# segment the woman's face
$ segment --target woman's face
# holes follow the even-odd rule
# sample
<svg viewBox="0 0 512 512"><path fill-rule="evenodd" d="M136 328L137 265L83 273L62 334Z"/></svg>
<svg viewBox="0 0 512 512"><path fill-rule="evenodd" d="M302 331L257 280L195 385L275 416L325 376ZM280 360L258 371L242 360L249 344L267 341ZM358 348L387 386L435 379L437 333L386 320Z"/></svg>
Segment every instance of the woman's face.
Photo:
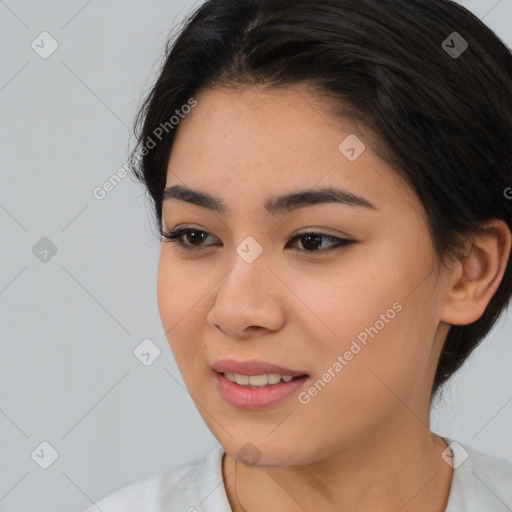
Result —
<svg viewBox="0 0 512 512"><path fill-rule="evenodd" d="M162 242L158 273L158 303L163 326L186 385L205 422L229 455L251 455L259 465L292 465L318 461L358 441L405 435L427 426L432 378L448 325L442 321L442 284L435 282L433 247L427 228L425 212L416 194L373 152L365 134L328 116L306 89L298 87L269 92L250 87L226 91L205 91L196 98L198 103L180 123L169 162L166 189L177 185L217 197L224 207L223 212L168 195L163 207L163 231L186 226L196 232L180 238L187 248L181 249L176 243ZM271 368L251 364L239 367L239 386L212 369L221 359L240 363L258 361L282 367L281 373L308 376L258 389L244 387L249 375L274 373ZM359 202L293 202L269 203L278 196L302 192L317 192L328 186L362 198ZM251 379L254 384L265 384L265 380ZM298 237L304 231L318 235ZM353 242L338 245L344 238Z"/></svg>

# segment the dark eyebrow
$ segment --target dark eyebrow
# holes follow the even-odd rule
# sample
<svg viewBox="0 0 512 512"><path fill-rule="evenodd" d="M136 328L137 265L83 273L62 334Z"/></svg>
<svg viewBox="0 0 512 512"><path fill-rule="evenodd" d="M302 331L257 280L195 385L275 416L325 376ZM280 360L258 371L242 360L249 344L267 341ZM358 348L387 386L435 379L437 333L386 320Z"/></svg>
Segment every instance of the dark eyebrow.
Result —
<svg viewBox="0 0 512 512"><path fill-rule="evenodd" d="M286 213L307 206L324 203L338 203L351 206L361 207L378 210L371 202L364 198L342 189L331 187L326 187L320 189L299 191L279 196L269 198L264 205L265 209L272 215L277 215ZM205 192L194 190L188 187L180 185L174 185L165 189L163 195L163 203L167 203L172 199L178 199L195 205L200 206L221 214L229 213L229 210L221 199Z"/></svg>

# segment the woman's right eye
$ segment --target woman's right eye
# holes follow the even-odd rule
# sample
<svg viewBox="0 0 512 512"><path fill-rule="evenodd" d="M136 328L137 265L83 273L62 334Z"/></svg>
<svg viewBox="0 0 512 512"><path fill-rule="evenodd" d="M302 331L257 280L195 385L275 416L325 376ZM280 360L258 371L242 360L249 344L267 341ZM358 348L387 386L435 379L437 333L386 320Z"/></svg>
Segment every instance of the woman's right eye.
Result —
<svg viewBox="0 0 512 512"><path fill-rule="evenodd" d="M165 238L164 242L169 242L177 244L178 248L188 251L193 250L201 249L202 245L197 245L193 242L202 242L209 233L205 231L194 228L179 228L166 232L160 231L161 236ZM183 239L186 236L188 241L193 240L190 245L185 243Z"/></svg>

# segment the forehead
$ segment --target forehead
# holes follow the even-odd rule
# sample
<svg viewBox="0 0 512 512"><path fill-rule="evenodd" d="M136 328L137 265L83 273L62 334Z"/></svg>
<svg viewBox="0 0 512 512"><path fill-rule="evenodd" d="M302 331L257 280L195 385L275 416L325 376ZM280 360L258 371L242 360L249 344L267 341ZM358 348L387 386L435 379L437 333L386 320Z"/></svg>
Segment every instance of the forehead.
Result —
<svg viewBox="0 0 512 512"><path fill-rule="evenodd" d="M225 202L237 203L239 208L246 206L255 198L264 205L261 199L297 190L335 187L364 198L375 206L390 200L396 205L398 201L406 199L406 205L417 200L395 172L372 151L369 140L364 132L348 123L330 116L323 101L306 90L295 87L287 89L264 90L260 87L245 87L221 90L205 90L196 97L197 104L179 124L168 164L166 187L181 186L210 193L215 196L230 198ZM365 148L355 160L349 160L340 150L340 144L355 135Z"/></svg>

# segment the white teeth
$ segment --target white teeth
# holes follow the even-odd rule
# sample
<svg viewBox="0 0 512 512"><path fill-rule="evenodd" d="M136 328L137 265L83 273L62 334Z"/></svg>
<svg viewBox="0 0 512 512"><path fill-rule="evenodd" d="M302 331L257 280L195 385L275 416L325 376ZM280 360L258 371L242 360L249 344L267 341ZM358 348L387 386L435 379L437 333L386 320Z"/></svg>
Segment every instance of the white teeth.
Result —
<svg viewBox="0 0 512 512"><path fill-rule="evenodd" d="M252 376L253 375L249 376L249 384L252 386L256 386L258 387L267 385L268 383L267 375L258 375Z"/></svg>
<svg viewBox="0 0 512 512"><path fill-rule="evenodd" d="M281 379L281 375L277 374L268 374L267 377L268 384L272 384L271 385L279 383Z"/></svg>
<svg viewBox="0 0 512 512"><path fill-rule="evenodd" d="M285 382L289 382L293 380L293 377L289 375L269 374L253 375L250 376L225 372L224 377L231 382L236 383L239 385L247 387L265 387L263 386L278 384L282 380Z"/></svg>
<svg viewBox="0 0 512 512"><path fill-rule="evenodd" d="M248 385L250 380L249 376L237 374L234 374L235 380L237 384L242 385Z"/></svg>
<svg viewBox="0 0 512 512"><path fill-rule="evenodd" d="M231 382L232 382L236 383L235 374L231 373L229 373L225 372L224 375L225 378Z"/></svg>

